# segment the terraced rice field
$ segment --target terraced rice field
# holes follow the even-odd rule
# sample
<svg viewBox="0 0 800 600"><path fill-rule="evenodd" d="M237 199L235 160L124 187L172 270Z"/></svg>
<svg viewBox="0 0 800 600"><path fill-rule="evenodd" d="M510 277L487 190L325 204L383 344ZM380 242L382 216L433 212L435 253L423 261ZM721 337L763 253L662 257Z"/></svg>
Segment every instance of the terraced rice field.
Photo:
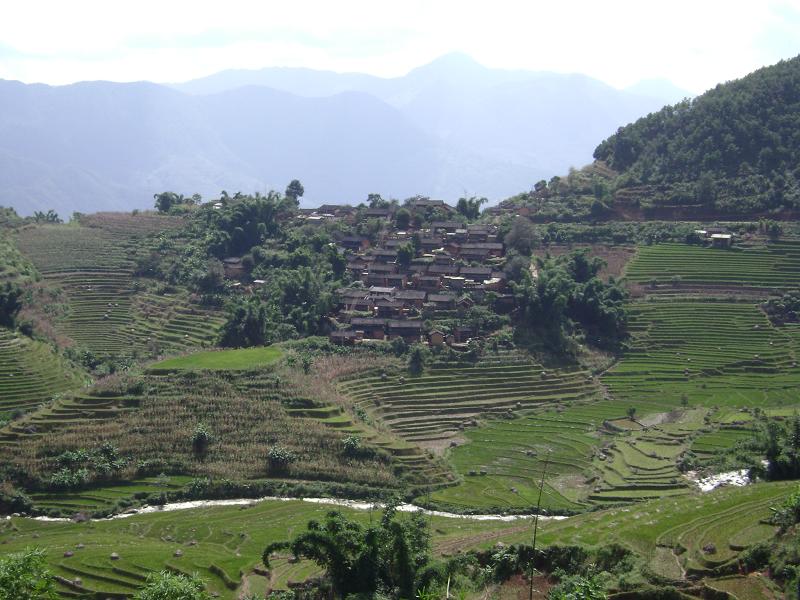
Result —
<svg viewBox="0 0 800 600"><path fill-rule="evenodd" d="M150 366L149 370L153 373L189 370L250 370L267 365L279 359L283 353L280 347L274 346L203 352L195 353L181 357L165 360Z"/></svg>
<svg viewBox="0 0 800 600"><path fill-rule="evenodd" d="M476 364L444 360L435 362L420 376L413 377L403 370L362 374L340 384L342 391L350 396L359 406L406 440L423 445L437 446L459 434L475 419L489 416L510 415L516 411L546 404L555 404L588 398L596 393L596 388L587 378L587 373L579 371L548 371L521 353L503 351L487 354Z"/></svg>
<svg viewBox="0 0 800 600"><path fill-rule="evenodd" d="M48 345L29 339L0 327L0 417L16 410L27 411L51 400L54 396L82 385L83 379L77 371L65 363Z"/></svg>
<svg viewBox="0 0 800 600"><path fill-rule="evenodd" d="M701 495L696 494L650 501L631 506L583 514L560 522L544 522L541 537L544 544L562 543L598 546L614 542L621 543L642 554L656 573L670 579L678 579L684 571L698 575L709 575L711 568L735 559L741 550L752 544L770 538L776 529L762 522L771 515L770 507L778 505L797 486L797 482L757 483L743 488L728 488ZM711 545L716 549L712 554L703 550Z"/></svg>
<svg viewBox="0 0 800 600"><path fill-rule="evenodd" d="M284 539L305 528L308 520L322 521L332 507L295 501L271 501L249 506L199 509L134 516L123 520L85 523L44 523L18 518L0 522L0 543L5 553L46 545L48 564L59 577L59 591L66 598L130 598L149 573L166 569L186 573L197 573L206 581L208 591L225 600L240 598L245 584L250 591L287 589L289 581L299 582L318 572L314 563L288 561L288 554L277 558L270 573L265 577L260 555L269 543ZM529 530L528 524L469 521L431 517L434 550L457 547L462 550L490 547L497 540ZM377 512L339 510L366 525L378 516ZM112 552L119 555L118 561L110 559Z"/></svg>
<svg viewBox="0 0 800 600"><path fill-rule="evenodd" d="M43 275L46 284L62 290L67 303L65 314L56 321L57 330L79 345L101 356L120 356L145 351L155 354L176 353L213 344L224 319L219 311L194 304L185 291L177 290L167 293L159 293L146 281L133 277L134 259L137 253L146 248L146 240L141 237L153 227L151 223L139 232L133 224L127 235L112 228L68 226L46 226L27 228L20 232L18 242L21 249ZM115 220L110 222L122 228Z"/></svg>
<svg viewBox="0 0 800 600"><path fill-rule="evenodd" d="M796 405L798 401L797 390L800 383L796 342L787 329L773 327L761 311L752 304L721 301L672 300L640 303L632 305L630 324L633 340L622 361L607 373L602 380L614 397L640 409L653 402L678 406L683 397L692 405L731 407L775 407Z"/></svg>
<svg viewBox="0 0 800 600"><path fill-rule="evenodd" d="M130 597L150 572L167 568L187 573L196 572L207 582L208 589L229 600L239 597L245 582L253 589L286 589L289 581L299 581L316 571L312 564L287 562L286 557L276 559L273 571L266 576L259 574L261 552L268 543L282 539L303 528L310 519L322 520L329 507L294 501L260 503L252 506L208 508L134 516L123 520L85 523L45 523L17 518L0 522L0 543L6 553L46 544L48 564L61 578L60 591L70 597ZM561 521L541 521L539 539L541 544L575 544L597 547L617 542L641 554L656 573L668 579L679 579L685 570L705 577L714 566L734 559L744 547L770 537L774 530L761 522L796 486L797 482L759 483L745 488L730 488L706 494L654 500L632 506L590 512ZM431 517L434 551L451 554L476 548L485 549L502 540L505 544L530 542L531 528L529 521L507 523L470 521ZM746 583L726 579L706 580L706 584L739 593ZM372 512L340 509L350 517L366 523L377 516ZM703 551L712 543L717 551L713 555ZM109 558L114 551L119 555L118 561Z"/></svg>
<svg viewBox="0 0 800 600"><path fill-rule="evenodd" d="M640 247L636 256L627 266L625 275L631 282L646 283L654 280L662 284L669 284L676 275L683 283L736 288L741 286L769 289L786 289L800 286L800 240L769 243L764 246L735 246L730 249L707 248L693 245L667 243Z"/></svg>
<svg viewBox="0 0 800 600"><path fill-rule="evenodd" d="M0 434L0 461L6 460L34 474L44 468L44 455L51 455L54 449L92 448L109 441L119 448L121 455L133 458L132 466L139 460L159 461L159 469L172 473L250 481L275 476L268 471L267 451L275 444L285 447L297 457L284 477L291 479L354 482L390 490L403 483L420 488L441 484L453 476L446 467L428 456L423 450L353 419L342 407L308 395L281 371L267 370L151 375L64 395L52 404L11 423ZM205 424L215 437L208 453L200 460L193 454L190 441L193 429L199 423ZM343 455L342 439L350 434L359 437L365 449L381 448L390 456L386 459L369 455L354 458ZM123 476L135 476L132 470Z"/></svg>
<svg viewBox="0 0 800 600"><path fill-rule="evenodd" d="M742 407L759 407L769 414L788 414L799 405L800 371L797 367L797 331L793 328L774 328L755 305L735 302L672 299L635 303L631 308L632 346L621 361L601 377L607 398L591 397L567 399L560 407L528 405L521 419L492 421L464 433L467 443L449 450L449 457L463 479L459 485L434 492L433 501L462 508L531 508L538 494L537 488L546 455L551 456L542 504L549 510L572 511L596 505L606 505L691 493L692 488L675 466L681 453L692 448L703 462L751 433L736 422L749 414L739 412ZM731 423L720 429L704 423L707 416L714 422L723 417ZM636 409L636 422L626 418L628 408ZM403 386L395 386L397 396L402 397ZM711 415L710 407L722 407ZM695 410L680 408L684 403Z"/></svg>

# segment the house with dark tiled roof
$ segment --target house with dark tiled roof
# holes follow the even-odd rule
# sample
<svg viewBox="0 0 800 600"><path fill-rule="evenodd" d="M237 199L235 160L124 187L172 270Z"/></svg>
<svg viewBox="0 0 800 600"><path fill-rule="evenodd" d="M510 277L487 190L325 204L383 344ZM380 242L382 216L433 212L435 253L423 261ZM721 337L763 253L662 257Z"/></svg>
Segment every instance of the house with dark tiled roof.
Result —
<svg viewBox="0 0 800 600"><path fill-rule="evenodd" d="M387 325L387 331L389 339L403 338L408 343L420 342L423 332L423 322L419 320L390 320Z"/></svg>

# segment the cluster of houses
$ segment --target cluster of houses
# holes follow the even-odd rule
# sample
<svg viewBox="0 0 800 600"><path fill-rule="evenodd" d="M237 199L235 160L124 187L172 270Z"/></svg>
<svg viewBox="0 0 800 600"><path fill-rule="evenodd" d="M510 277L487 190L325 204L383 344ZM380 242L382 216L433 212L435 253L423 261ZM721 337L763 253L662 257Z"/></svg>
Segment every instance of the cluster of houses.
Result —
<svg viewBox="0 0 800 600"><path fill-rule="evenodd" d="M455 220L433 221L423 229L401 231L388 226L384 234L374 241L365 236L353 235L342 236L336 243L347 256L347 268L355 283L350 287L338 290L339 301L337 319L344 327L331 333L330 340L342 344L353 344L365 340L390 340L401 338L408 343L427 342L433 345L464 343L479 333L468 327L455 327L449 332L424 330L422 315L431 320L462 314L491 292L495 306L513 307L513 297L507 293L507 284L502 268L504 260L504 245L498 239L496 226L482 224L468 225ZM317 215L309 214L307 219L324 213L340 219L343 213L328 205L315 210ZM373 219L392 209L361 209ZM455 210L440 201L417 200L433 204L447 213ZM413 248L413 259L408 263L408 247ZM406 260L398 260L404 252Z"/></svg>

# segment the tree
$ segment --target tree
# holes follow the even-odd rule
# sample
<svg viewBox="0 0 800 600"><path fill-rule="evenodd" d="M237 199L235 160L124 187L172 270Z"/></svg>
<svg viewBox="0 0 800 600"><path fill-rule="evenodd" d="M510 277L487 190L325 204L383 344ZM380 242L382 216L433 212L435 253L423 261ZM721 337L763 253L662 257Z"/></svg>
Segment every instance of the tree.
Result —
<svg viewBox="0 0 800 600"><path fill-rule="evenodd" d="M405 230L409 227L411 220L411 214L406 208L402 208L397 211L395 217L396 227L401 230Z"/></svg>
<svg viewBox="0 0 800 600"><path fill-rule="evenodd" d="M408 366L409 371L414 375L418 375L423 372L428 353L427 348L420 344L416 344L411 347L411 349L409 353Z"/></svg>
<svg viewBox="0 0 800 600"><path fill-rule="evenodd" d="M636 412L637 412L636 408L631 406L627 408L626 413L629 420L633 421L635 420Z"/></svg>
<svg viewBox="0 0 800 600"><path fill-rule="evenodd" d="M538 246L540 242L539 236L530 220L524 217L518 216L514 220L509 231L505 234L504 239L506 246L525 256L530 256L534 247Z"/></svg>
<svg viewBox="0 0 800 600"><path fill-rule="evenodd" d="M172 207L184 203L184 196L173 192L163 192L159 194L154 194L155 206L159 213L168 213Z"/></svg>
<svg viewBox="0 0 800 600"><path fill-rule="evenodd" d="M310 521L305 532L298 534L294 539L271 544L263 551L263 562L269 568L271 554L283 550L290 550L295 557L311 560L324 568L336 597L343 598L355 593L370 596L379 590L397 590L400 598L412 600L417 591L431 584L441 570L433 568L430 554L428 522L419 512L407 519L397 520L395 505L388 505L379 523L365 527L336 511L328 513L324 522Z"/></svg>
<svg viewBox="0 0 800 600"><path fill-rule="evenodd" d="M458 212L469 220L477 219L480 215L480 206L488 202L488 199L484 197L479 198L474 196L467 198L465 197L459 198L456 208Z"/></svg>
<svg viewBox="0 0 800 600"><path fill-rule="evenodd" d="M397 265L405 269L409 267L415 255L414 249L412 243L407 243L398 247L397 252L397 257L396 261Z"/></svg>
<svg viewBox="0 0 800 600"><path fill-rule="evenodd" d="M0 285L0 325L8 327L13 327L16 316L22 306L21 298L22 294L22 290L17 284L7 281L4 285Z"/></svg>
<svg viewBox="0 0 800 600"><path fill-rule="evenodd" d="M54 577L46 565L44 551L35 549L20 553L10 554L0 559L0 600L55 600L57 597Z"/></svg>
<svg viewBox="0 0 800 600"><path fill-rule="evenodd" d="M296 201L303 196L304 192L304 188L300 181L295 179L290 182L285 191L285 196L292 199Z"/></svg>
<svg viewBox="0 0 800 600"><path fill-rule="evenodd" d="M195 575L188 576L183 574L178 574L168 571L148 575L145 586L134 595L134 600L211 600L210 594L206 592L204 582Z"/></svg>

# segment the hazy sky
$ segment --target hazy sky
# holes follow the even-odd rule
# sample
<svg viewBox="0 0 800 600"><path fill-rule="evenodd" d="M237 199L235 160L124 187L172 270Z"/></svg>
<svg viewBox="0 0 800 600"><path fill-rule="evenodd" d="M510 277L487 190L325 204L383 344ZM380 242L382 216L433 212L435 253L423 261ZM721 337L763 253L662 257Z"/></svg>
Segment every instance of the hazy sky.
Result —
<svg viewBox="0 0 800 600"><path fill-rule="evenodd" d="M258 68L270 66L296 66L397 76L451 50L466 52L486 66L586 73L620 88L647 78L665 78L696 94L722 81L742 76L758 67L800 54L800 0L782 1L760 0L622 0L616 1L542 0L407 0L391 2L379 0L285 0L281 2L230 0L136 0L48 0L5 1L0 22L0 78L57 84L89 79L182 81L229 68Z"/></svg>

